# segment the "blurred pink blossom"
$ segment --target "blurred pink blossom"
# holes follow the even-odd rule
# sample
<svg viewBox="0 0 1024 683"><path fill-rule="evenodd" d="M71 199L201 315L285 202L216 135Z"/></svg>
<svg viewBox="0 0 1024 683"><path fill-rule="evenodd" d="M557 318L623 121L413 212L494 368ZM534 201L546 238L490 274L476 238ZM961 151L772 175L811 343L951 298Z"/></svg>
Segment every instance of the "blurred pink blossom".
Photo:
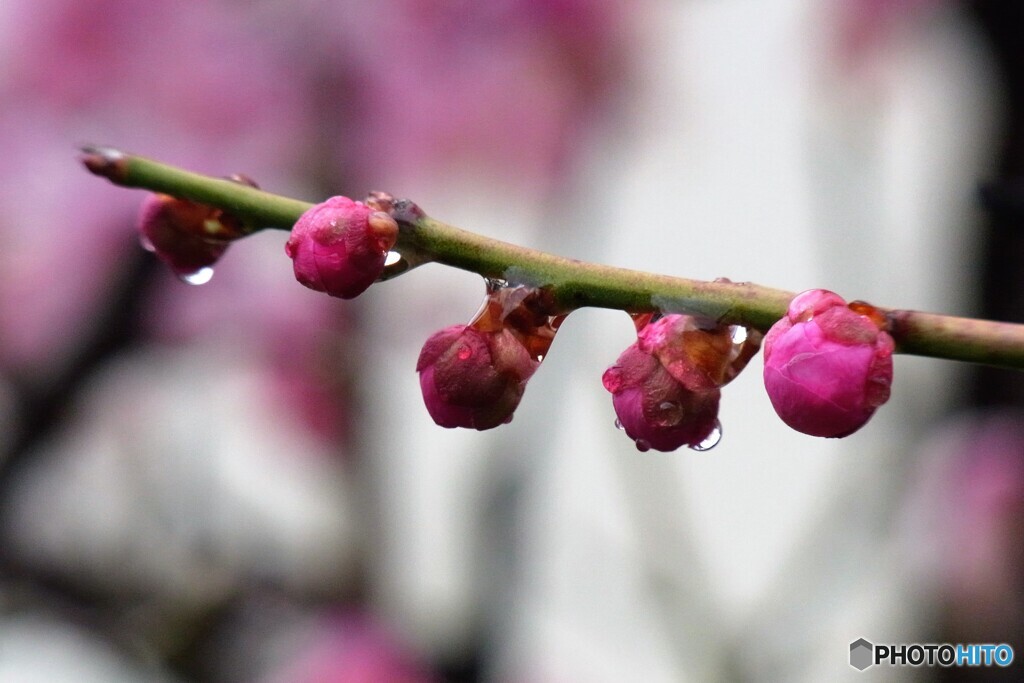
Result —
<svg viewBox="0 0 1024 683"><path fill-rule="evenodd" d="M1024 423L1020 414L1010 413L993 415L963 431L953 443L959 452L948 470L946 494L941 505L946 551L943 555L946 587L958 611L975 613L972 619L987 623L1000 618L1017 624L1024 615L1024 604L1020 597L1024 588L1024 545L1020 542L1024 534Z"/></svg>
<svg viewBox="0 0 1024 683"><path fill-rule="evenodd" d="M309 90L301 69L294 69L286 46L275 44L272 33L248 20L248 14L234 3L214 2L187 5L167 0L8 0L7 20L16 26L4 88L9 96L32 101L79 120L88 134L105 136L90 142L113 143L143 154L165 155L202 168L218 162L251 166L265 172L265 167L294 170L310 132Z"/></svg>
<svg viewBox="0 0 1024 683"><path fill-rule="evenodd" d="M135 246L132 223L142 196L95 181L74 162L75 147L85 142L112 142L135 151L215 173L255 167L277 188L295 183L288 175L298 168L310 136L311 118L301 69L291 74L287 50L274 48L239 9L224 3L197 4L182 12L181 4L162 0L84 0L80 2L11 0L0 11L11 40L4 46L7 64L0 78L0 142L6 152L0 162L0 199L6 208L0 222L0 307L5 323L0 334L0 362L15 372L53 371L90 329L92 316L117 277L126 256Z"/></svg>
<svg viewBox="0 0 1024 683"><path fill-rule="evenodd" d="M362 170L373 185L394 186L381 180L414 177L442 168L470 167L490 173L502 182L547 183L566 167L570 155L625 76L625 38L629 33L631 15L627 6L606 0L516 0L440 3L421 0L386 0L362 7L355 3L329 3L322 8L327 18L318 18L337 37L308 47L333 63L334 101L344 109L350 135L339 137L337 159Z"/></svg>
<svg viewBox="0 0 1024 683"><path fill-rule="evenodd" d="M439 680L407 650L401 646L398 640L381 625L364 615L346 613L323 619L320 627L300 653L279 672L268 679L264 683L410 683L429 683Z"/></svg>
<svg viewBox="0 0 1024 683"><path fill-rule="evenodd" d="M932 10L943 4L943 0L849 0L835 5L839 13L837 23L838 33L837 50L839 59L849 67L856 67L869 60L890 38L893 33L910 21L927 15L928 10Z"/></svg>
<svg viewBox="0 0 1024 683"><path fill-rule="evenodd" d="M14 373L46 373L53 370L54 362L65 358L95 323L89 317L113 283L117 265L126 258L129 249L137 248L132 233L138 198L117 188L92 182L73 161L73 147L60 144L60 134L67 129L67 121L47 109L4 103L0 110L0 200L0 293L0 363Z"/></svg>

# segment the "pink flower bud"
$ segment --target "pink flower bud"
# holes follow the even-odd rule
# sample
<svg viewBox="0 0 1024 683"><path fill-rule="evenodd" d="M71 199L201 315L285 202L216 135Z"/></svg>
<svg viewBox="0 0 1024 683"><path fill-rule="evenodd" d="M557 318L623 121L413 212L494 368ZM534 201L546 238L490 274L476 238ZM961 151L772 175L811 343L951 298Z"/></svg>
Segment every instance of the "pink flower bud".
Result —
<svg viewBox="0 0 1024 683"><path fill-rule="evenodd" d="M540 364L512 332L504 328L491 332L483 332L466 325L456 325L444 329L431 336L423 347L416 366L425 403L429 413L438 425L448 428L461 427L485 430L510 422L523 394L527 381Z"/></svg>
<svg viewBox="0 0 1024 683"><path fill-rule="evenodd" d="M720 395L719 389L696 392L688 389L671 375L655 357L641 350L637 344L632 344L619 358L616 364L607 370L602 378L605 388L613 394L613 405L620 425L640 450L674 451L684 445L695 446L704 441L716 429Z"/></svg>
<svg viewBox="0 0 1024 683"><path fill-rule="evenodd" d="M732 336L735 328L702 323L691 316L672 314L640 327L637 339L605 373L602 379L606 389L613 394L613 404L620 425L641 450L673 451L684 445L700 449L711 448L706 443L720 427L717 418L721 387L738 374L759 347L760 335L750 331L742 341L735 341Z"/></svg>
<svg viewBox="0 0 1024 683"><path fill-rule="evenodd" d="M336 196L312 207L298 219L286 244L286 252L292 259L296 279L305 286L344 299L351 299L365 291L382 274L387 253L397 240L398 228L396 221L386 213L375 211L363 203L341 196Z"/></svg>
<svg viewBox="0 0 1024 683"><path fill-rule="evenodd" d="M782 420L796 430L813 436L840 437L849 435L864 425L878 407L888 400L893 373L892 356L895 341L881 328L885 320L876 309L860 302L848 305L840 296L825 290L808 290L791 300L786 316L773 325L764 340L764 381L771 403Z"/></svg>
<svg viewBox="0 0 1024 683"><path fill-rule="evenodd" d="M544 359L565 316L546 289L523 286L510 287L503 283L488 282L487 295L481 308L469 325L456 325L437 332L424 345L417 364L424 401L431 416L438 425L448 428L461 427L485 430L510 422L524 392L526 383Z"/></svg>
<svg viewBox="0 0 1024 683"><path fill-rule="evenodd" d="M230 241L243 235L243 227L240 221L218 209L189 201L162 194L154 194L146 198L141 207L138 224L140 239L145 247L151 250L177 274L181 276L191 275L214 264L226 250Z"/></svg>

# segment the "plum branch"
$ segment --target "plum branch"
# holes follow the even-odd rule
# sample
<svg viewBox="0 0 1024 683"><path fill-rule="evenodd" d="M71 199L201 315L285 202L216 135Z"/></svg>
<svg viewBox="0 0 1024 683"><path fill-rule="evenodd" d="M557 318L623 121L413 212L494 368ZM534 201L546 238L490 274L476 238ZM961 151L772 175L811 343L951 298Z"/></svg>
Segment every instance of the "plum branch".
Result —
<svg viewBox="0 0 1024 683"><path fill-rule="evenodd" d="M432 261L513 284L544 288L553 298L554 306L565 313L583 307L599 307L637 313L680 313L712 320L723 325L740 325L765 332L785 314L794 293L753 284L722 281L706 282L584 262L492 239L443 223L416 210L396 213L399 229L395 250L407 257L409 267ZM149 190L220 209L241 220L249 232L270 228L288 230L312 204L229 180L203 175L108 147L86 147L80 159L89 171L121 186ZM1019 369L1024 368L1024 325L890 308L878 308L899 353ZM400 270L385 271L385 277L400 274Z"/></svg>

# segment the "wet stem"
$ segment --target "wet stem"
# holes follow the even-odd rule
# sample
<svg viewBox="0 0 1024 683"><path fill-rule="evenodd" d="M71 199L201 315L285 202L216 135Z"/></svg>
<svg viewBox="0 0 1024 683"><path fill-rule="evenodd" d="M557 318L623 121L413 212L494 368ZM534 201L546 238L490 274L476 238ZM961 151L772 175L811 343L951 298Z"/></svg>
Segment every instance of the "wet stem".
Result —
<svg viewBox="0 0 1024 683"><path fill-rule="evenodd" d="M547 288L556 306L565 313L587 306L641 312L681 313L708 318L719 323L740 325L764 331L784 315L793 293L748 283L699 281L584 262L507 243L454 227L422 214L396 216L401 229L396 249L411 266L431 261L516 284ZM120 186L147 189L223 209L245 222L251 232L269 228L288 230L311 203L277 195L222 178L206 176L107 147L85 147L80 159L89 171ZM879 308L900 353L1024 369L1024 325L895 309Z"/></svg>

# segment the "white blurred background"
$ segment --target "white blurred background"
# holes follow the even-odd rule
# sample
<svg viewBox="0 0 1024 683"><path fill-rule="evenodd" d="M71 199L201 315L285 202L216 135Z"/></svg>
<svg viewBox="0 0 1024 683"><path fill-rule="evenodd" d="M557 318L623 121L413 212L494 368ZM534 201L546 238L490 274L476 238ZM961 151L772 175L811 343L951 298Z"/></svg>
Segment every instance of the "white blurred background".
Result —
<svg viewBox="0 0 1024 683"><path fill-rule="evenodd" d="M485 433L439 429L424 409L414 369L420 345L435 329L470 320L484 292L479 276L429 265L344 303L297 285L278 230L233 244L206 286L180 284L135 243L133 219L143 195L90 178L74 161L76 145L110 144L213 175L245 172L269 190L311 200L378 189L413 198L433 216L477 232L574 257L701 279L724 277L792 290L822 287L881 305L1021 320L1021 290L1003 285L1021 270L1018 101L1024 58L1013 46L1024 20L1012 3L927 0L665 0L331 1L7 0L0 7L0 577L0 681L391 682L820 681L862 676L848 665L849 642L1010 642L1024 655L1024 424L1019 375L899 356L891 401L859 433L838 442L793 433L775 417L761 386L758 360L722 393L723 442L711 452L642 453L619 431L600 374L634 338L631 320L620 312L583 310L568 318L510 425ZM960 671L875 669L880 679L960 680ZM970 672L984 681L1012 671Z"/></svg>

